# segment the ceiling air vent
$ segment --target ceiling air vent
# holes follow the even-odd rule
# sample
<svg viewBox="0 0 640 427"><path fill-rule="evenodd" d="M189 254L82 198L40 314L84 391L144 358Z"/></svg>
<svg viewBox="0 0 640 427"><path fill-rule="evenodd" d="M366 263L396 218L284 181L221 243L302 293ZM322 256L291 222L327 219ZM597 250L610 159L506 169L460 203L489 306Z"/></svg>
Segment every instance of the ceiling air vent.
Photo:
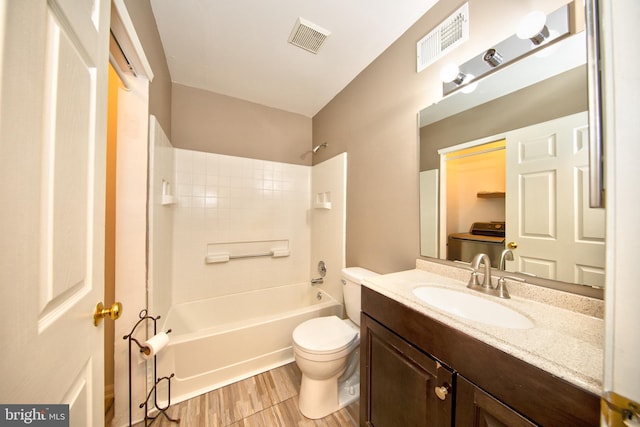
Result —
<svg viewBox="0 0 640 427"><path fill-rule="evenodd" d="M433 30L417 43L417 72L421 71L440 58L467 40L469 36L469 14L468 3L466 3L441 23Z"/></svg>
<svg viewBox="0 0 640 427"><path fill-rule="evenodd" d="M330 34L330 32L302 18L298 18L289 38L289 43L313 53L316 54L326 39Z"/></svg>

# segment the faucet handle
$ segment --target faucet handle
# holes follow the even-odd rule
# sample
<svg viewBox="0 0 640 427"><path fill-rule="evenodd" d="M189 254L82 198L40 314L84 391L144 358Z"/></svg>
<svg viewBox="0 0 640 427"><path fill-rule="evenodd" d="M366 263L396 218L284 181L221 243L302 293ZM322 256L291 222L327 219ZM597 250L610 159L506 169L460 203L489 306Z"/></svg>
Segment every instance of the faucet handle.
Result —
<svg viewBox="0 0 640 427"><path fill-rule="evenodd" d="M506 286L506 279L517 281L524 282L526 281L522 278L511 276L506 275L499 278L495 288L497 293L498 297L506 299L510 299L510 296Z"/></svg>
<svg viewBox="0 0 640 427"><path fill-rule="evenodd" d="M479 282L478 276L478 272L474 270L473 269L467 286L469 288L476 288L480 286L481 285Z"/></svg>
<svg viewBox="0 0 640 427"><path fill-rule="evenodd" d="M499 280L506 281L507 279L521 282L526 283L526 280L523 278L508 275L504 275L499 278Z"/></svg>

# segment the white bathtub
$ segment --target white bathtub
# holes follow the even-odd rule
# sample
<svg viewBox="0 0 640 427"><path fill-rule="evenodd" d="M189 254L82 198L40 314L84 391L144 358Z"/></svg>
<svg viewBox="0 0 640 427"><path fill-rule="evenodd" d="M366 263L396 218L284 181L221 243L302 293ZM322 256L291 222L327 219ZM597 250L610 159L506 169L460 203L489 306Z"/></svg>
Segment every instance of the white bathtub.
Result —
<svg viewBox="0 0 640 427"><path fill-rule="evenodd" d="M303 321L314 317L334 315L342 316L343 306L329 295L306 283L278 287L214 298L172 306L164 322L163 330L171 329L169 345L157 356L157 373L160 377L175 374L171 381L171 404L176 403L290 362L294 360L291 339L293 329ZM166 390L158 394L159 401L165 402Z"/></svg>

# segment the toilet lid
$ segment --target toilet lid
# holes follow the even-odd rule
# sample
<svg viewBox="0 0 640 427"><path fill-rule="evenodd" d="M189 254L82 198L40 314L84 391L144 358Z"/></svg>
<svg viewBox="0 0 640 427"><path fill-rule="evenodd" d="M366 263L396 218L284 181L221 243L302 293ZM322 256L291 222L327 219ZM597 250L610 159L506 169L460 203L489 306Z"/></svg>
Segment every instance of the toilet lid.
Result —
<svg viewBox="0 0 640 427"><path fill-rule="evenodd" d="M295 328L293 332L293 341L299 346L311 352L326 352L339 350L348 345L357 337L358 331L353 328L336 316L330 316L311 319L304 322Z"/></svg>

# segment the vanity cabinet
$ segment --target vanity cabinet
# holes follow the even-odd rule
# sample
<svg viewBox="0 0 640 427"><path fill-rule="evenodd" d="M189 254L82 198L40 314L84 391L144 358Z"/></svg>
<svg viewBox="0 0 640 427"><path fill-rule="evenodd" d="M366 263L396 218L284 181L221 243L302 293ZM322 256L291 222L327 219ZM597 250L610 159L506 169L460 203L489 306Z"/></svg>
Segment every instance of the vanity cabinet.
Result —
<svg viewBox="0 0 640 427"><path fill-rule="evenodd" d="M599 397L547 372L394 300L363 286L362 292L361 345L361 382L360 425L377 427L432 426L480 427L485 426L599 426Z"/></svg>

